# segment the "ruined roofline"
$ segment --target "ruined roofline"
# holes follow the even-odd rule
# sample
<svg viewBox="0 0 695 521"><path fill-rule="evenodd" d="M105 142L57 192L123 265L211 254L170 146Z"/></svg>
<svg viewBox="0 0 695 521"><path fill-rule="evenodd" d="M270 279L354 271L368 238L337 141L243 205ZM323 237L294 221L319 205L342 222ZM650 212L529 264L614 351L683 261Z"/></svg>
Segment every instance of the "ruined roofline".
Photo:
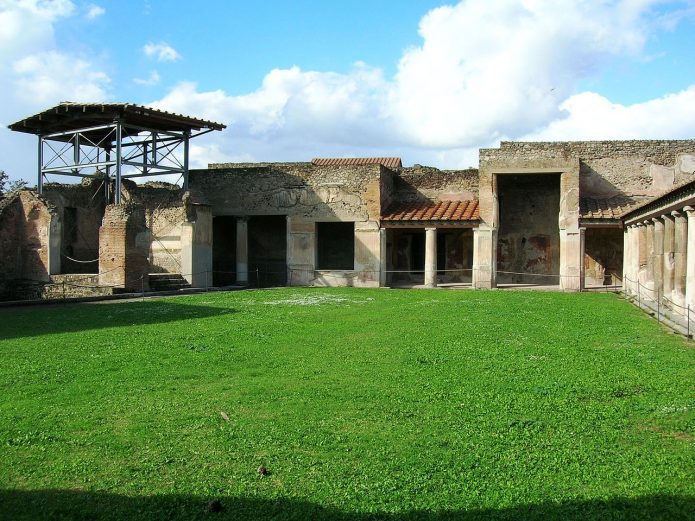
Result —
<svg viewBox="0 0 695 521"><path fill-rule="evenodd" d="M210 170L238 169L266 168L271 167L293 167L300 166L304 167L331 166L338 166L340 165L318 165L312 162L295 162L281 161L279 162L269 162L211 163L206 168L190 169L198 172ZM397 168L385 167L399 175L403 174L416 175L425 175L430 172L439 172L447 174L452 174L467 173L471 174L480 172L478 167L469 167L458 169L447 168L443 169L438 167L416 164L409 166L401 166ZM373 166L381 163L369 163L367 164L341 165L340 166Z"/></svg>
<svg viewBox="0 0 695 521"><path fill-rule="evenodd" d="M670 199L676 200L682 197L687 197L692 193L695 188L695 180L688 180L671 188L636 205L621 216L624 221L632 219L636 216L650 211L652 207L656 208L663 204Z"/></svg>
<svg viewBox="0 0 695 521"><path fill-rule="evenodd" d="M499 147L493 148L480 148L479 152L490 151L497 151L501 149L505 149L531 147L552 147L575 146L604 146L639 145L643 146L656 145L690 145L695 147L695 139L677 139L673 140L663 139L625 139L623 140L579 140L557 141L500 141Z"/></svg>
<svg viewBox="0 0 695 521"><path fill-rule="evenodd" d="M225 169L248 168L258 168L280 166L312 166L311 162L286 162L245 162L235 163L231 162L223 163L208 163L207 168L195 169L191 169L191 171L197 171L214 170Z"/></svg>

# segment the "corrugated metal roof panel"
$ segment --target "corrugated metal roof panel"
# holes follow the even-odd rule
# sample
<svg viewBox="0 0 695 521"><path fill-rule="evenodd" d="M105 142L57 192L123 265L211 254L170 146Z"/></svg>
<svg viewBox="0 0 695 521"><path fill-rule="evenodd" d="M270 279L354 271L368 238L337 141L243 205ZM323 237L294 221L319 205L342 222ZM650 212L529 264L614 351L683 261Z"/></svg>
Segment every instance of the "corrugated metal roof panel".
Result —
<svg viewBox="0 0 695 521"><path fill-rule="evenodd" d="M179 130L207 128L217 130L225 129L225 125L211 121L131 103L114 102L104 103L64 101L55 106L11 124L9 128L15 131L39 134L50 132L70 131L88 125L109 121L114 117L121 117L128 123L150 126L158 130Z"/></svg>

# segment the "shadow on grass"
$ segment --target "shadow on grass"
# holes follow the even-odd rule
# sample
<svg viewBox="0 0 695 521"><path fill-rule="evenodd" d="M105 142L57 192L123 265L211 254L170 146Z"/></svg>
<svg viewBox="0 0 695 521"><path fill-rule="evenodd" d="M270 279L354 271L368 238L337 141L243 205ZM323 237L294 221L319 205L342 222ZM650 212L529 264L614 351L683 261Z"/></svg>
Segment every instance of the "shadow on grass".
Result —
<svg viewBox="0 0 695 521"><path fill-rule="evenodd" d="M53 334L74 332L124 326L133 326L199 319L232 314L236 312L232 309L182 303L171 300L149 300L135 302L100 304L74 304L40 307L5 309L0 311L0 340L6 339L30 337Z"/></svg>
<svg viewBox="0 0 695 521"><path fill-rule="evenodd" d="M507 520L561 520L565 521L614 520L692 520L695 509L695 498L669 495L654 495L631 499L621 498L526 505L511 508L436 512L416 511L399 514L376 513L368 514L346 512L303 501L284 499L269 500L228 497L221 497L222 512L209 512L209 499L190 496L167 496L131 497L101 492L86 492L66 490L40 490L30 491L0 490L0 519L17 521L30 520L148 520L152 519L183 520L261 520L265 519L288 520L384 521Z"/></svg>

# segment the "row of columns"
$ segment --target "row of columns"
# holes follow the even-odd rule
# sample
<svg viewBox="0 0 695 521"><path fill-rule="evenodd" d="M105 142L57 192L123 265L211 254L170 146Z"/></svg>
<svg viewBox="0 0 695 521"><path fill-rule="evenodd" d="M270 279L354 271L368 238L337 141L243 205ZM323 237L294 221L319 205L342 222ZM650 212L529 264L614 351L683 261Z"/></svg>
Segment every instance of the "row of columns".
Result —
<svg viewBox="0 0 695 521"><path fill-rule="evenodd" d="M625 227L624 256L624 287L626 291L635 294L646 289L647 296L653 300L667 299L678 306L695 308L695 209L687 206L680 210L629 225ZM676 307L676 311L684 311Z"/></svg>

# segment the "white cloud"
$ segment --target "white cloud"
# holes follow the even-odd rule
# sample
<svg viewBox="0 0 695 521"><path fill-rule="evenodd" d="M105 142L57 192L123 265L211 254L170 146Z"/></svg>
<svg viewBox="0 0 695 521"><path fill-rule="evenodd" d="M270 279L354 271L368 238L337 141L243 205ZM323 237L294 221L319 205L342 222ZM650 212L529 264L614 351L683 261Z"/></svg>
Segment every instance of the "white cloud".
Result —
<svg viewBox="0 0 695 521"><path fill-rule="evenodd" d="M143 47L144 54L148 57L154 58L160 62L176 61L181 59L181 55L171 46L164 42L157 43L149 42Z"/></svg>
<svg viewBox="0 0 695 521"><path fill-rule="evenodd" d="M679 116L679 104L690 101L686 92L644 104L622 107L588 93L576 94L577 82L601 71L614 58L641 60L646 41L653 32L671 27L689 11L685 8L662 15L654 10L663 7L661 0L586 1L496 0L469 0L432 10L421 20L419 29L423 44L404 51L393 79L386 79L381 70L359 63L347 74L301 70L297 67L269 71L257 91L234 97L221 90L199 91L194 83L180 82L156 105L165 109L202 116L229 124L223 137L211 137L221 153L232 155L245 152L258 160L307 159L315 155L358 155L399 154L409 161L452 167L475 165L478 148L494 145L500 138L513 139L535 136L552 139L649 136L654 130L652 117L663 123L659 136L674 137L695 133L695 118L683 122L680 129L666 123ZM610 134L600 121L614 120Z"/></svg>
<svg viewBox="0 0 695 521"><path fill-rule="evenodd" d="M691 139L695 133L695 84L688 89L645 102L626 105L615 103L596 93L586 92L572 96L559 106L567 114L563 118L555 120L539 131L528 134L522 139L535 140L591 140L614 139Z"/></svg>
<svg viewBox="0 0 695 521"><path fill-rule="evenodd" d="M453 168L477 164L477 148L495 146L499 139L586 139L648 137L679 138L695 135L695 87L642 103L624 106L595 93L577 92L577 85L619 60L643 61L646 42L661 31L673 30L684 16L693 16L694 0L675 1L651 0L465 0L454 5L441 7L427 13L419 24L420 44L404 51L391 78L378 69L358 62L346 73L303 70L297 67L270 70L256 90L242 95L231 95L223 89L202 91L192 82L180 82L153 105L172 111L209 118L230 125L225 133L212 133L193 142L191 162L199 167L209 162L240 161L307 160L314 156L401 155L406 164L417 163ZM70 54L56 44L53 30L55 24L76 14L72 1L0 0L0 92L9 93L0 108L0 120L8 123L62 99L108 99L112 89L109 76L86 55ZM151 41L141 49L145 56L161 62L181 60L181 55L167 43ZM10 153L18 139L0 136L0 157L16 157ZM147 77L132 80L146 87L161 81L155 70Z"/></svg>
<svg viewBox="0 0 695 521"><path fill-rule="evenodd" d="M64 0L0 0L0 90L3 94L3 101L0 105L0 156L1 167L13 178L33 179L35 167L35 143L25 136L6 130L5 126L21 118L45 108L62 100L84 100L109 99L110 77L86 54L77 55L61 49L56 42L54 29L56 24L75 15L76 9L72 1Z"/></svg>
<svg viewBox="0 0 695 521"><path fill-rule="evenodd" d="M154 86L159 84L161 79L159 74L156 70L152 70L147 78L134 78L133 80L136 84L144 86Z"/></svg>
<svg viewBox="0 0 695 521"><path fill-rule="evenodd" d="M88 61L56 51L51 51L38 54L30 55L16 61L13 66L16 97L25 102L46 105L62 100L89 101L99 101L107 98L107 89L110 79L105 73L94 69L93 64Z"/></svg>
<svg viewBox="0 0 695 521"><path fill-rule="evenodd" d="M85 16L88 20L93 20L105 14L106 10L101 6L93 4L88 4L87 9Z"/></svg>

